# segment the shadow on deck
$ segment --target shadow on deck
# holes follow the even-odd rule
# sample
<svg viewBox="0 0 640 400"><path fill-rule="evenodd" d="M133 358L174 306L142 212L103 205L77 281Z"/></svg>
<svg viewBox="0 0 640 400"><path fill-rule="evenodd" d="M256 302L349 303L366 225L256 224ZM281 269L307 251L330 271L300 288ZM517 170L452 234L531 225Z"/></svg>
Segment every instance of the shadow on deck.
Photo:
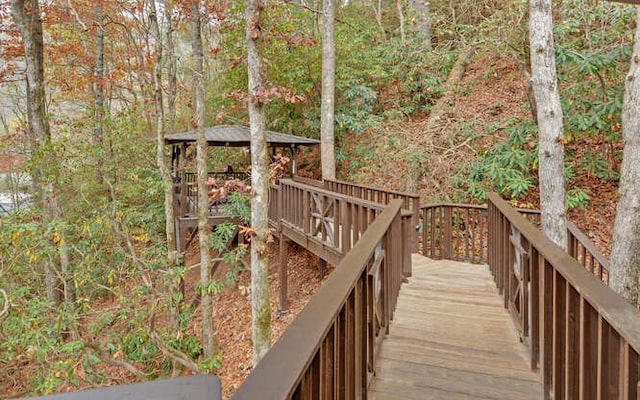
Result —
<svg viewBox="0 0 640 400"><path fill-rule="evenodd" d="M503 303L487 266L443 260L432 260L415 253L412 258L413 275L401 290L390 332L382 344L377 363L375 376L369 388L370 398L378 400L471 399L542 399L541 383L538 374L531 372L527 347L520 342L518 333Z"/></svg>

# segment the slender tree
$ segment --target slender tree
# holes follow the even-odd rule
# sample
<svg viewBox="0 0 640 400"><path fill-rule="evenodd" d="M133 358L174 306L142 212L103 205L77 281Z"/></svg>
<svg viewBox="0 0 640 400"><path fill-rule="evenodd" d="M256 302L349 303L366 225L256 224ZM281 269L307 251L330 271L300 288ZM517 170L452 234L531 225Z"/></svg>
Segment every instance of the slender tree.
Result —
<svg viewBox="0 0 640 400"><path fill-rule="evenodd" d="M552 12L552 0L531 0L529 24L532 81L537 107L537 118L539 133L539 174L540 198L542 217L542 227L545 234L562 248L566 248L566 219L564 173L563 117L557 81L554 48Z"/></svg>
<svg viewBox="0 0 640 400"><path fill-rule="evenodd" d="M395 0L396 8L398 15L400 25L399 26L402 44L406 41L405 26L405 19L402 0Z"/></svg>
<svg viewBox="0 0 640 400"><path fill-rule="evenodd" d="M620 177L619 196L615 219L611 257L610 287L622 295L636 306L639 302L638 283L640 268L640 23L636 23L636 29L634 46L630 69L626 80L622 114L622 126L624 142L623 158ZM640 7L636 7L637 21L640 21Z"/></svg>
<svg viewBox="0 0 640 400"><path fill-rule="evenodd" d="M94 106L94 118L95 122L93 134L95 144L101 144L103 137L103 121L105 104L104 85L105 65L104 52L105 32L103 22L103 8L101 3L97 1L95 15L97 25L96 38L96 59L94 93L95 91ZM100 176L102 171L98 171Z"/></svg>
<svg viewBox="0 0 640 400"><path fill-rule="evenodd" d="M261 12L264 7L262 0L245 0L246 38L248 53L248 86L249 100L248 104L251 136L251 184L252 188L251 207L251 227L254 234L251 240L251 277L253 360L254 367L260 361L270 348L271 342L271 316L269 287L267 242L268 226L269 163L266 136L266 127L264 107L264 88L263 67L259 49L263 39Z"/></svg>
<svg viewBox="0 0 640 400"><path fill-rule="evenodd" d="M45 160L49 157L51 140L50 129L46 108L44 70L44 52L43 29L38 0L12 0L12 15L22 38L25 55L27 100L27 120L28 132L31 154L34 161L31 171L33 189L37 204L41 206L45 215L44 222L48 223L60 216L59 202L55 196L53 182L49 179L45 179L43 167L49 163ZM57 289L60 283L59 274L51 256L45 265L45 278L48 300L58 305L62 300L61 292ZM65 247L62 261L67 261L68 257ZM59 238L56 242L64 244Z"/></svg>
<svg viewBox="0 0 640 400"><path fill-rule="evenodd" d="M210 281L211 260L209 242L209 217L207 175L207 142L204 129L205 95L204 86L203 49L201 27L200 0L192 0L191 7L192 45L193 59L193 84L195 92L195 110L192 121L195 126L197 139L196 146L196 160L198 196L198 220L200 257L201 287L202 342L205 358L211 358L218 352L218 346L214 328L212 295L209 289Z"/></svg>
<svg viewBox="0 0 640 400"><path fill-rule="evenodd" d="M170 134L175 133L176 108L177 94L177 60L174 39L174 30L175 30L172 19L172 9L170 0L164 0L164 5L163 3L166 27L166 41L167 75L168 84L167 105L167 132Z"/></svg>
<svg viewBox="0 0 640 400"><path fill-rule="evenodd" d="M156 132L156 164L161 173L164 189L165 231L167 246L167 262L170 268L176 266L177 250L173 196L173 183L170 171L165 155L164 137L165 129L165 120L162 81L163 49L164 44L159 26L158 19L157 8L154 0L148 0L149 14L149 24L151 29L151 33L155 44L154 49L155 54L153 72L155 124ZM178 309L177 304L172 303L171 316L171 324L174 329L178 329ZM175 283L179 280L173 280Z"/></svg>
<svg viewBox="0 0 640 400"><path fill-rule="evenodd" d="M323 0L322 55L322 82L321 105L321 153L322 175L323 179L335 179L334 130L335 83L335 49L334 26L334 0Z"/></svg>

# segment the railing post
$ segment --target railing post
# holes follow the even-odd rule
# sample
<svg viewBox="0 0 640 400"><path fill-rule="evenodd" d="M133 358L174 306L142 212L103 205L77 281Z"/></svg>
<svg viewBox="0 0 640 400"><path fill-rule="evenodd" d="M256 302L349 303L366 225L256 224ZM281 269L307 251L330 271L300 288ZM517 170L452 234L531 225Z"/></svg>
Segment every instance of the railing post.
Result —
<svg viewBox="0 0 640 400"><path fill-rule="evenodd" d="M279 279L280 283L279 304L279 311L283 311L288 310L288 262L289 244L289 240L285 238L280 227L279 258ZM281 223L279 219L278 225L281 227Z"/></svg>
<svg viewBox="0 0 640 400"><path fill-rule="evenodd" d="M421 198L417 197L413 199L412 222L411 233L411 237L413 242L412 249L413 252L418 253L419 249L418 230L420 211L420 199Z"/></svg>
<svg viewBox="0 0 640 400"><path fill-rule="evenodd" d="M443 222L444 234L443 241L444 239L443 259L451 259L452 235L452 210L450 206L445 206L444 211L444 220Z"/></svg>

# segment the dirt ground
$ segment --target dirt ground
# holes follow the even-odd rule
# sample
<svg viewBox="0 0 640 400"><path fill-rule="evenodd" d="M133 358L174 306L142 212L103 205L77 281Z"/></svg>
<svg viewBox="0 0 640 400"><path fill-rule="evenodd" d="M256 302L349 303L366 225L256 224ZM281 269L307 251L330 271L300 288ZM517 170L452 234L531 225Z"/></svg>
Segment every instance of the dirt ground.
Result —
<svg viewBox="0 0 640 400"><path fill-rule="evenodd" d="M252 366L251 321L250 276L249 271L244 271L239 276L236 285L225 288L215 301L214 317L220 347L223 355L221 369L215 372L221 380L223 388L223 398L228 399L250 373ZM288 270L289 309L283 313L278 313L278 303L280 286L278 276L278 242L270 246L269 252L270 256L270 270L272 317L272 344L276 341L330 274L331 268L326 275L321 276L318 269L318 258L296 245L289 251Z"/></svg>

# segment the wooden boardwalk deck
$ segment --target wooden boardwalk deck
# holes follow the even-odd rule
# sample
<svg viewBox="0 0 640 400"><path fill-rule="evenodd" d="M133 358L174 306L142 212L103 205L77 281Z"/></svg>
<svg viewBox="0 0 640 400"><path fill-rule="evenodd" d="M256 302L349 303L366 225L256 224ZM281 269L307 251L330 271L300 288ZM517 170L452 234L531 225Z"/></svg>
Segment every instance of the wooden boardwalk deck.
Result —
<svg viewBox="0 0 640 400"><path fill-rule="evenodd" d="M504 308L487 267L450 261L435 261L413 254L413 276L401 290L394 319L390 326L390 334L383 342L376 368L376 374L370 386L370 397L376 400L481 399L511 400L542 399L542 389L538 375L530 371L528 351L520 341L510 316Z"/></svg>

